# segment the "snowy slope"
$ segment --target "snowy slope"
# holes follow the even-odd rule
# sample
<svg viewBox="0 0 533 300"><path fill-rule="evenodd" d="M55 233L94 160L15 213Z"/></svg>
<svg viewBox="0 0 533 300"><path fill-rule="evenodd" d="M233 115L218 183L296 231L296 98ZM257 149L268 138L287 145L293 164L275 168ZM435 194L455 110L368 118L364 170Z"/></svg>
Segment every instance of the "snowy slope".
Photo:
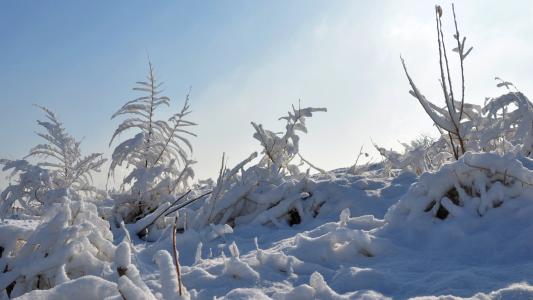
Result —
<svg viewBox="0 0 533 300"><path fill-rule="evenodd" d="M251 224L233 227L219 225L206 227L200 230L189 229L176 237L183 283L191 299L323 299L405 299L414 297L452 299L461 297L479 299L533 299L533 286L529 286L533 278L533 192L523 182L518 193L511 183L509 189L498 187L492 191L496 179L460 161L444 167L436 173L428 173L419 178L408 172L394 172L394 177L384 177L380 171L369 171L359 175L351 175L344 169L313 176L316 190L326 201L316 218L304 218L300 224L280 226ZM481 217L471 205L449 207L449 216L443 219L434 217L431 211L417 210L426 197L447 190L446 185L455 182L453 178L471 180L480 186L481 178L489 179L484 196L479 196L479 202L499 191L502 203L485 211ZM24 295L19 299L70 299L76 295L77 299L117 299L133 288L119 279L117 284L112 274L106 274L103 279L97 276L85 276L71 280L44 291L35 290ZM164 284L169 275L160 274L161 250L172 251L170 233L167 229L155 242L145 242L132 233L134 247L131 252L124 252L140 272L141 277L156 298L173 298ZM506 181L512 182L511 175L525 179L531 178L531 160L521 159L523 164L511 157L484 154L475 156L464 155L472 162L488 165L494 177L501 168L505 168ZM26 232L35 226L36 221L6 220L2 226L2 232L7 232L7 226ZM116 229L113 233L114 244L118 244L125 239L124 230ZM113 266L130 264L129 259L115 255Z"/></svg>

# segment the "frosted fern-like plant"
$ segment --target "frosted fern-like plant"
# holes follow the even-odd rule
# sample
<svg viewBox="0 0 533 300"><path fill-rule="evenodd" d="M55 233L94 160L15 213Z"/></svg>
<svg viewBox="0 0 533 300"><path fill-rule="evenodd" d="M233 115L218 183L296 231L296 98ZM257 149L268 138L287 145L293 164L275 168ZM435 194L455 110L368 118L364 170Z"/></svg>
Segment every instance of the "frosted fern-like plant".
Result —
<svg viewBox="0 0 533 300"><path fill-rule="evenodd" d="M186 119L191 112L188 94L182 109L167 121L156 118L156 112L163 106L170 106L170 98L162 95L161 83L156 80L153 66L149 62L149 73L146 81L137 82L137 86L132 89L141 92L141 96L124 104L112 117L126 116L127 118L121 122L111 138L110 145L114 142L119 135L129 130L138 130L135 135L117 145L112 155L112 161L110 166L109 175L113 175L117 167L132 168L128 175L122 180L122 188L130 187L128 193L115 196L116 205L125 221L131 222L157 207L160 203L161 197L171 195L186 188L188 180L194 176L191 165L195 162L189 158L192 153L192 146L188 138L196 135L187 128L197 125Z"/></svg>
<svg viewBox="0 0 533 300"><path fill-rule="evenodd" d="M95 188L91 186L92 178L91 172L99 172L101 167L106 160L103 158L101 153L95 153L85 156L82 155L80 145L82 141L78 141L67 132L53 112L44 107L40 107L45 113L48 121L37 121L39 125L46 129L45 133L36 133L45 140L45 143L34 146L26 157L41 157L49 159L38 163L38 166L50 169L53 175L54 182L57 187L64 188L72 188L78 191L91 191Z"/></svg>
<svg viewBox="0 0 533 300"><path fill-rule="evenodd" d="M75 194L95 192L96 190L92 184L92 173L99 171L105 160L100 153L93 153L86 156L82 155L79 141L67 133L65 129L54 113L47 108L38 106L46 113L46 121L37 120L38 124L46 130L37 134L46 141L32 148L27 156L21 160L10 160L4 159L0 160L4 171L11 170L10 178L15 178L14 183L10 184L0 195L0 215L5 216L13 205L18 203L25 212L31 214L41 214L42 206L56 201L58 196L65 194L67 189ZM32 165L26 159L30 157L34 157L41 160L36 165Z"/></svg>

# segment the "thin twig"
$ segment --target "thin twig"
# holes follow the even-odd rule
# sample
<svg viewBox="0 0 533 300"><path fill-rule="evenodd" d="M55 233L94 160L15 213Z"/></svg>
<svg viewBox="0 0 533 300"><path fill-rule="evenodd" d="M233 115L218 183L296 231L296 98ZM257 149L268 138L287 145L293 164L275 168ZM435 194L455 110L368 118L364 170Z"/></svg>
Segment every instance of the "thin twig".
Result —
<svg viewBox="0 0 533 300"><path fill-rule="evenodd" d="M166 213L165 212L165 216L167 216L184 207L212 193L212 191L209 191L197 197L187 201L175 207L174 207Z"/></svg>
<svg viewBox="0 0 533 300"><path fill-rule="evenodd" d="M311 167L312 168L323 174L327 173L326 171L314 165L310 162L303 158L303 156L299 153L297 153L297 154L301 160Z"/></svg>
<svg viewBox="0 0 533 300"><path fill-rule="evenodd" d="M462 118L464 107L465 85L464 68L464 58L463 54L464 50L464 42L461 44L457 22L454 5L452 2L452 9L456 34L455 38L456 38L458 45L458 51L460 59L460 67L462 84L461 105L459 118L459 122Z"/></svg>
<svg viewBox="0 0 533 300"><path fill-rule="evenodd" d="M156 216L150 223L145 226L140 230L137 233L143 232L145 230L150 226L155 223L155 221L159 218L167 211L172 207L177 204L180 200L187 196L192 190L189 189L188 191L176 199L169 207L165 209Z"/></svg>
<svg viewBox="0 0 533 300"><path fill-rule="evenodd" d="M182 294L182 290L181 275L179 263L177 255L176 241L176 237L177 225L178 218L176 215L173 227L172 238L172 247L173 249L172 254L176 270L177 278L178 279L179 295L181 298Z"/></svg>
<svg viewBox="0 0 533 300"><path fill-rule="evenodd" d="M435 15L436 19L439 54L439 62L441 77L441 84L443 91L446 104L450 118L456 132L451 132L458 138L461 150L461 154L465 154L465 149L463 139L460 132L460 119L456 121L456 114L451 77L449 69L449 64L446 51L442 26L441 16L442 12L440 6L437 6ZM453 153L456 160L459 158L459 153L454 144L451 134L449 134L450 142L452 145ZM448 81L449 89L449 94L448 92L448 88L445 81ZM444 67L446 67L446 72L444 71ZM444 65L443 62L443 57L444 59Z"/></svg>

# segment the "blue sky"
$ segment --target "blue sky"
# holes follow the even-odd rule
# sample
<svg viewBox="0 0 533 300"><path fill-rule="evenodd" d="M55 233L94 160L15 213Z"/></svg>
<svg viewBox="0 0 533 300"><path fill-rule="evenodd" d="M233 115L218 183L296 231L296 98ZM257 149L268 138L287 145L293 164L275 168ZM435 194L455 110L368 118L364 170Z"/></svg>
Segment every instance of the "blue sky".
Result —
<svg viewBox="0 0 533 300"><path fill-rule="evenodd" d="M371 140L383 146L399 148L399 141L407 141L422 133L434 133L431 123L416 102L407 93L408 87L399 62L400 53L405 57L414 78L430 99L439 104L433 20L433 4L426 1L390 1L368 2L344 1L17 1L1 1L0 6L0 123L1 157L20 158L39 140L34 134L40 113L32 104L44 105L55 111L73 135L82 138L85 152L102 152L109 157L108 141L118 122L109 118L124 102L135 96L130 88L147 74L147 52L174 103L162 116L169 114L181 104L188 87L192 86L192 119L198 123L194 157L198 160L197 173L200 178L215 176L221 153L225 151L232 165L260 147L252 137L251 121L262 123L268 128L281 130L284 125L276 120L301 98L303 105L328 107L329 111L308 121L310 134L302 138L302 155L326 169L346 166L353 162L361 144L370 151ZM494 88L493 76L500 76L515 83L527 94L533 79L530 69L532 63L533 5L526 1L506 5L499 1L468 1L457 4L460 26L474 49L467 62L467 99L478 104L487 96L496 96L500 92ZM444 2L445 18L450 16L448 2Z"/></svg>

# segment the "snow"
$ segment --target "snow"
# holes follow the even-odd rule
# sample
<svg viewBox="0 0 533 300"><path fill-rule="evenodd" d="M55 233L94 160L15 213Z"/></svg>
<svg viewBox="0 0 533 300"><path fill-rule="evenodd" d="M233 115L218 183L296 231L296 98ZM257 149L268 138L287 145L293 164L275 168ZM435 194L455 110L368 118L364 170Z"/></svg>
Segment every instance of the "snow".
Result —
<svg viewBox="0 0 533 300"><path fill-rule="evenodd" d="M181 257L183 281L193 299L210 299L215 296L230 299L312 299L371 299L404 298L432 295L451 295L458 297L496 298L500 295L531 295L528 279L533 277L533 243L529 237L533 232L533 223L529 217L533 212L533 198L527 189L519 196L514 195L512 188L504 191L504 202L500 207L488 209L483 216L477 215L475 206L459 207L452 203L447 204L457 210L443 220L434 217L418 205L408 208L417 210L415 219L404 211L414 195L420 195L420 187L427 185L434 198L447 191L451 170L463 170L465 178L481 170L467 167L460 161L439 172L426 174L418 180L408 172L393 178L381 178L375 174L367 173L365 178L348 174L340 170L327 179L314 178L318 187L315 192L329 199L317 217L297 225L266 226L255 223L239 226L222 235L219 228L209 227L204 231L189 230L178 236L177 246ZM532 173L511 157L480 154L470 154L464 157L468 162L491 167L494 175L506 168L509 174L525 180ZM155 243L138 242L137 247L142 262L148 267L156 249L171 251L171 244L168 236ZM145 273L149 286L156 281L157 275L152 271Z"/></svg>
<svg viewBox="0 0 533 300"><path fill-rule="evenodd" d="M62 284L48 290L35 290L17 298L19 300L44 300L48 299L65 300L77 299L78 300L111 299L121 299L112 297L119 297L120 295L116 284L94 276L85 276Z"/></svg>
<svg viewBox="0 0 533 300"><path fill-rule="evenodd" d="M533 223L530 217L533 213L533 194L528 186L516 190L516 182L530 181L533 171L511 156L469 153L455 163L446 165L437 172L423 174L419 179L408 172L402 172L394 177L384 177L375 171L353 176L343 170L313 177L315 189L312 195L326 199L318 216L291 227L287 224L265 225L261 222L254 222L233 228L226 225L212 225L201 230L189 229L176 236L186 299L210 299L214 297L228 299L373 299L421 297L432 299L454 299L458 297L471 297L475 299L520 298L527 299L533 295L529 280L533 277ZM177 299L177 279L170 254L171 244L168 232L155 242L146 242L135 238L133 252L127 239L115 246L105 237L106 229L86 234L115 267L127 269L126 276L101 278L88 275L70 280L63 264L56 272L56 286L51 289L27 293L20 299L68 299L71 291L88 290L82 297L101 299L121 294L128 299ZM62 263L63 259L81 251L81 244L73 243L36 264L21 266L17 274L33 274ZM463 199L465 205L459 206L443 195L458 184L463 187L469 184L479 190L479 195ZM30 221L10 220L1 225L2 232L15 231L14 235L27 236L32 227ZM447 218L440 220L424 209L427 202L443 197L441 203L451 212ZM89 219L95 207L86 203L82 213ZM502 203L497 207L490 206L478 215L479 207L496 201ZM59 224L70 215L62 213L50 220ZM14 245L8 235L2 235L2 245ZM124 234L116 229L114 240L121 240ZM1 281L10 281L12 272L7 272ZM87 269L89 273L97 273L95 260L93 269ZM508 182L499 181L505 172ZM75 268L75 260L69 263L69 268ZM78 204L70 204L75 210Z"/></svg>
<svg viewBox="0 0 533 300"><path fill-rule="evenodd" d="M391 178L378 171L368 171L355 176L343 169L312 176L307 180L312 188L307 202L315 197L325 200L315 218L309 217L294 226L281 222L265 224L260 214L252 221L232 228L227 225L212 225L199 229L189 228L176 236L183 283L183 299L323 299L404 299L414 297L422 299L459 299L463 297L475 299L527 299L533 296L531 281L533 277L533 224L533 192L528 183L533 181L532 163L527 158L489 153L467 153L456 162L447 164L435 172L425 173L418 177L408 171L399 171ZM45 273L54 283L53 288L28 292L13 289L24 299L68 299L74 291L83 291L82 299L113 299L121 295L127 299L178 299L178 282L171 254L171 236L168 230L161 230L155 241L144 241L136 236L137 227L152 219L150 214L136 225L109 230L110 224L99 218L95 204L64 199L40 226L35 220L7 220L0 224L0 243L6 253L0 260L3 267L7 262L11 271L0 275L3 288L18 277ZM30 264L5 255L17 248L15 237L24 238L30 243L38 243L51 254ZM300 186L292 184L271 194L292 201L303 199ZM40 237L57 236L53 241L73 239L58 249ZM426 209L431 202L442 206L449 213L443 218L438 217L436 208ZM60 235L57 228L71 228ZM456 188L459 201L449 190ZM164 204L156 212L169 206Z"/></svg>

